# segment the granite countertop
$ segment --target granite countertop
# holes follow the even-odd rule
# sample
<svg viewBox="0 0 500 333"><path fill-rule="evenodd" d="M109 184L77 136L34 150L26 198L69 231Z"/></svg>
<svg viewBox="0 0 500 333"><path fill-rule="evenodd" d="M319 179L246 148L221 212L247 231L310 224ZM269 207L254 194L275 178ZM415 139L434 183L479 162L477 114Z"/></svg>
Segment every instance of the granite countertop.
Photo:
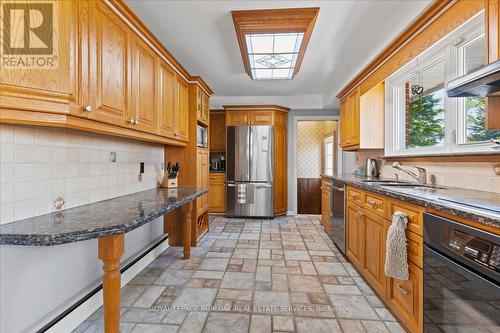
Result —
<svg viewBox="0 0 500 333"><path fill-rule="evenodd" d="M432 188L416 187L390 187L363 181L367 178L350 174L348 175L338 175L332 176L326 175L322 175L323 178L329 179L377 193L418 205L471 220L500 229L500 194L491 192L480 191L447 187ZM465 202L469 205L463 205ZM470 205L476 206L471 208Z"/></svg>
<svg viewBox="0 0 500 333"><path fill-rule="evenodd" d="M81 241L106 236L129 232L187 203L208 192L208 190L192 187L180 187L175 189L158 188L139 192L111 199L64 210L0 225L0 245L50 246Z"/></svg>

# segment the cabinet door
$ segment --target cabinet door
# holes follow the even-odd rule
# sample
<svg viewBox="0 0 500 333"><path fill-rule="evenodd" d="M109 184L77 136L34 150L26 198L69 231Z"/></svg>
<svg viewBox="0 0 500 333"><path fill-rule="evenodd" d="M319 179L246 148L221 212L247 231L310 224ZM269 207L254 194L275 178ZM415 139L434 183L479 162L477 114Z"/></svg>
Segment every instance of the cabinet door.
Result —
<svg viewBox="0 0 500 333"><path fill-rule="evenodd" d="M284 214L287 210L287 157L286 152L287 148L286 133L286 119L283 126L275 126L275 146L274 185L275 189L274 198L274 210L275 214ZM285 117L287 115L279 115Z"/></svg>
<svg viewBox="0 0 500 333"><path fill-rule="evenodd" d="M325 229L329 230L330 229L331 213L330 215L331 209L331 200L330 187L325 186L327 185L323 181L322 188L322 202L321 206L322 216L322 223Z"/></svg>
<svg viewBox="0 0 500 333"><path fill-rule="evenodd" d="M67 113L74 112L83 115L83 111L78 105L78 84L80 79L78 73L77 57L79 44L78 39L78 1L44 1L43 4L32 2L25 4L43 13L51 13L56 25L49 39L41 42L47 47L47 52L50 52L50 40L53 46L51 54L17 55L11 55L4 52L3 62L11 58L10 65L0 65L0 108L57 113ZM29 43L38 36L31 32L28 40L23 37L29 32L21 29L15 29L10 35L10 44L29 47ZM43 67L22 67L15 59L24 59L28 56L43 60ZM11 27L24 27L24 15L11 15ZM9 10L7 1L4 5L4 10Z"/></svg>
<svg viewBox="0 0 500 333"><path fill-rule="evenodd" d="M410 261L409 264L409 280L405 281L390 278L388 283L387 294L387 299L392 309L404 323L406 327L410 329L411 332L421 332L423 319L422 311L423 307L423 273L421 269Z"/></svg>
<svg viewBox="0 0 500 333"><path fill-rule="evenodd" d="M225 212L226 193L225 188L225 179L224 175L216 174L209 174L209 191L208 195L209 203L209 212L216 212L220 213Z"/></svg>
<svg viewBox="0 0 500 333"><path fill-rule="evenodd" d="M209 128L210 136L210 151L217 152L224 152L225 150L226 133L225 114L210 114L210 124Z"/></svg>
<svg viewBox="0 0 500 333"><path fill-rule="evenodd" d="M272 111L251 111L249 112L250 120L250 124L255 125L273 125L274 123L274 112Z"/></svg>
<svg viewBox="0 0 500 333"><path fill-rule="evenodd" d="M357 268L362 270L363 261L364 225L364 220L361 218L359 213L362 212L362 209L353 204L348 203L345 216L346 220L346 252L348 257L351 261Z"/></svg>
<svg viewBox="0 0 500 333"><path fill-rule="evenodd" d="M132 53L132 111L128 118L134 119L135 123L134 128L151 133L156 133L156 117L157 113L155 99L157 71L157 57L153 50L141 40L137 37L133 38Z"/></svg>
<svg viewBox="0 0 500 333"><path fill-rule="evenodd" d="M203 155L202 168L202 187L206 189L210 188L209 187L209 154L207 150L205 150ZM203 195L204 200L203 203L203 207L204 211L208 210L209 204L208 194L204 194L206 195Z"/></svg>
<svg viewBox="0 0 500 333"><path fill-rule="evenodd" d="M174 133L174 118L175 103L176 75L172 68L164 62L160 62L158 74L158 94L157 92L158 100L158 134L166 137L175 138Z"/></svg>
<svg viewBox="0 0 500 333"><path fill-rule="evenodd" d="M362 217L364 230L363 235L365 236L363 240L363 271L364 275L369 281L372 287L377 290L381 295L385 294L386 278L384 271L386 239L386 234L387 228L385 219L369 212L365 210L364 216Z"/></svg>
<svg viewBox="0 0 500 333"><path fill-rule="evenodd" d="M341 143L342 147L346 150L356 150L359 146L359 89L356 89L348 95L345 101L341 105Z"/></svg>
<svg viewBox="0 0 500 333"><path fill-rule="evenodd" d="M175 135L178 139L184 141L188 141L189 112L188 103L188 92L189 88L188 83L184 81L181 77L177 77L176 84L176 92L177 96L176 101L176 106L177 116L174 121Z"/></svg>
<svg viewBox="0 0 500 333"><path fill-rule="evenodd" d="M210 99L208 95L204 93L203 94L203 102L202 115L203 123L208 124L209 122L209 117L210 103Z"/></svg>
<svg viewBox="0 0 500 333"><path fill-rule="evenodd" d="M99 121L120 126L129 126L127 117L130 113L130 96L131 90L130 86L131 60L131 31L102 1L93 1L88 4L93 7L89 19L90 42L89 49L89 84L93 110L89 114L89 118Z"/></svg>
<svg viewBox="0 0 500 333"><path fill-rule="evenodd" d="M232 126L245 125L249 124L249 112L245 111L228 111L226 114L226 125L228 126Z"/></svg>

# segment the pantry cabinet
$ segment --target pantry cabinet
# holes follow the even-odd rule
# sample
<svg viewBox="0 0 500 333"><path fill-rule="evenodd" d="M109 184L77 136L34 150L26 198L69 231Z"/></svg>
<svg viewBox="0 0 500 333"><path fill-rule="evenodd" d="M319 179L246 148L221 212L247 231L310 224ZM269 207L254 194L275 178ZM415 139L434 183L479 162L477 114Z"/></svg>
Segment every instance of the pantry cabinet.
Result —
<svg viewBox="0 0 500 333"><path fill-rule="evenodd" d="M0 122L22 124L64 127L172 145L185 146L189 139L189 119L195 119L208 125L210 89L200 77L191 77L168 53L131 13L123 2L91 1L47 1L55 7L57 20L53 35L56 40L54 54L57 60L55 68L9 68L4 66L0 67ZM194 85L200 93L199 106L199 116L189 114L189 85Z"/></svg>

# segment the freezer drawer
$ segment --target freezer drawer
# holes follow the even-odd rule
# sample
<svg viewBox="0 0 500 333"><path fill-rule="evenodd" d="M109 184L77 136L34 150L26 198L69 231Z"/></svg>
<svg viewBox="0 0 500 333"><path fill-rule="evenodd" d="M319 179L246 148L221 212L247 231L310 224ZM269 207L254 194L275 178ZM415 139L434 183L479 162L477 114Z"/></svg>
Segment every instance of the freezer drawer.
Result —
<svg viewBox="0 0 500 333"><path fill-rule="evenodd" d="M272 183L248 183L228 182L226 187L227 195L227 217L263 217L270 218L274 217L274 211L273 207L274 199L274 191ZM239 184L246 184L246 193L244 203L240 203L238 199L238 188Z"/></svg>

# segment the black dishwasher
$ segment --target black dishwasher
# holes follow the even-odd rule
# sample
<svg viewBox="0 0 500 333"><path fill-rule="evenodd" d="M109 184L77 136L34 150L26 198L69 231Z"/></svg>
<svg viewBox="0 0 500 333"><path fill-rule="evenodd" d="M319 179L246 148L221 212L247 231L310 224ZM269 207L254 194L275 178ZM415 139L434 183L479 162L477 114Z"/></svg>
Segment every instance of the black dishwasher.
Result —
<svg viewBox="0 0 500 333"><path fill-rule="evenodd" d="M330 206L331 210L330 214L331 218L331 225L330 230L327 231L330 237L339 249L341 252L345 254L345 189L345 185L342 183L334 180L331 189L331 201Z"/></svg>
<svg viewBox="0 0 500 333"><path fill-rule="evenodd" d="M441 332L500 332L500 236L495 235L454 221L431 214L424 213L424 332L428 333Z"/></svg>

